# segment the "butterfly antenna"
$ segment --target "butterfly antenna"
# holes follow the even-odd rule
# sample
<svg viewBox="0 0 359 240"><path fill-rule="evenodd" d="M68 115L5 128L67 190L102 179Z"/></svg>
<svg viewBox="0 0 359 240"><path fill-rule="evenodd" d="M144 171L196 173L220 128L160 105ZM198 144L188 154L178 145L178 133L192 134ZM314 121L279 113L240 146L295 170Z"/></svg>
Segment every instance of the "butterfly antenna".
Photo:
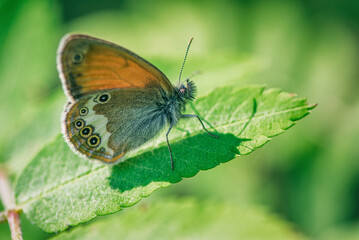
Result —
<svg viewBox="0 0 359 240"><path fill-rule="evenodd" d="M183 62L180 72L179 77L179 85L180 83L181 77L184 66L189 50L191 44L193 40L193 37L192 37L189 42L187 48L185 56Z"/></svg>

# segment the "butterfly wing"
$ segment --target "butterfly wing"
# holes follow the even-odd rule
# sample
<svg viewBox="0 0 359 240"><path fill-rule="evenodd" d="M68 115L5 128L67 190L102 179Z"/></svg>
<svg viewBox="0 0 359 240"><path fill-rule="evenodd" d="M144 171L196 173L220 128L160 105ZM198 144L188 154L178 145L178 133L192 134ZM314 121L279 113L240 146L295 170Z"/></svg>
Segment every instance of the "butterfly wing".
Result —
<svg viewBox="0 0 359 240"><path fill-rule="evenodd" d="M147 90L139 89L118 89L106 91L101 91L87 96L81 99L77 102L69 106L64 115L63 123L63 131L73 149L82 155L100 160L107 163L112 163L117 162L129 151L138 147L155 136L163 127L166 123L165 115L158 110L158 101L161 97L161 93L159 89L152 88Z"/></svg>
<svg viewBox="0 0 359 240"><path fill-rule="evenodd" d="M63 133L67 141L74 151L90 158L94 158L109 163L118 162L127 152L141 145L153 137L166 123L165 115L158 108L159 104L163 104L164 98L174 93L174 88L164 74L150 63L126 49L109 42L84 35L69 35L62 40L59 47L57 60L58 68L64 89L70 101L63 115Z"/></svg>
<svg viewBox="0 0 359 240"><path fill-rule="evenodd" d="M170 82L162 72L150 63L145 60L134 53L122 47L112 43L85 35L70 35L64 37L61 41L59 46L57 60L58 69L63 85L65 91L69 99L74 100L79 99L87 94L100 90L122 88L139 88L158 87L170 94L174 91Z"/></svg>

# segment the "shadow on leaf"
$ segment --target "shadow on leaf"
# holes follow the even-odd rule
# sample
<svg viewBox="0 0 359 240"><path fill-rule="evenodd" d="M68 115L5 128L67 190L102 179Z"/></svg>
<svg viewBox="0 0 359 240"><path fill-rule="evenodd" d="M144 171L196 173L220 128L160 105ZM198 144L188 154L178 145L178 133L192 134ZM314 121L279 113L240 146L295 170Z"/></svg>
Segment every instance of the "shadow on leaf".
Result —
<svg viewBox="0 0 359 240"><path fill-rule="evenodd" d="M110 177L110 186L122 192L141 186L146 186L152 182L164 182L175 183L180 181L184 177L192 177L201 170L208 170L220 164L228 161L236 157L239 152L237 148L244 139L240 139L231 134L220 134L218 139L210 137L205 132L192 137L178 141L178 142L171 144L175 166L174 170L171 169L171 165L169 153L167 145L144 153L138 156L129 159L124 162L117 165L112 168L112 173Z"/></svg>

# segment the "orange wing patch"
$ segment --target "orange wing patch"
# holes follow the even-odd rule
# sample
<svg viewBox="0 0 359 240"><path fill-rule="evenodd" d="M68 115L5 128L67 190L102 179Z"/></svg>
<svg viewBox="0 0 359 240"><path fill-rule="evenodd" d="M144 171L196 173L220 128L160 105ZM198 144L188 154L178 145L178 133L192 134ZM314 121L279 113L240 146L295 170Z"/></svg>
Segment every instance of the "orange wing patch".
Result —
<svg viewBox="0 0 359 240"><path fill-rule="evenodd" d="M173 87L165 75L153 65L132 52L115 44L84 35L71 35L63 38L58 51L58 69L60 73L60 77L63 82L64 87L70 99L78 99L86 94L105 89L128 88L135 88L158 87L163 89L166 93L171 94L173 91Z"/></svg>

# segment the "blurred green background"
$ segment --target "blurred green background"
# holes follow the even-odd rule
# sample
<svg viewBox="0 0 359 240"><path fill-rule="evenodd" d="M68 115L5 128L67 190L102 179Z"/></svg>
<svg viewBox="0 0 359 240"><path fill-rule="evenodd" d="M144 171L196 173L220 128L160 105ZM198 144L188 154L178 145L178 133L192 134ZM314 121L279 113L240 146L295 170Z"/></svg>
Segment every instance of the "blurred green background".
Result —
<svg viewBox="0 0 359 240"><path fill-rule="evenodd" d="M312 114L299 122L299 124L249 156L244 156L168 188L158 191L143 201L153 202L160 198L193 196L199 199L211 199L243 205L261 205L292 224L296 230L310 237L321 239L359 239L359 126L358 122L359 114L359 0L270 1L226 0L222 1L200 0L196 1L128 0L82 1L56 0L2 0L0 4L0 164L8 170L13 181L38 150L60 132L60 116L66 100L57 73L55 59L57 46L62 36L68 32L88 34L118 43L145 58L161 69L173 82L177 79L188 40L193 36L194 40L184 72L185 77L197 69L203 73L195 78L201 96L219 86L232 85L264 84L270 87L276 87L308 98L309 103L319 104ZM52 235L44 233L22 216L24 239L43 239ZM8 225L0 224L0 236L9 237Z"/></svg>

